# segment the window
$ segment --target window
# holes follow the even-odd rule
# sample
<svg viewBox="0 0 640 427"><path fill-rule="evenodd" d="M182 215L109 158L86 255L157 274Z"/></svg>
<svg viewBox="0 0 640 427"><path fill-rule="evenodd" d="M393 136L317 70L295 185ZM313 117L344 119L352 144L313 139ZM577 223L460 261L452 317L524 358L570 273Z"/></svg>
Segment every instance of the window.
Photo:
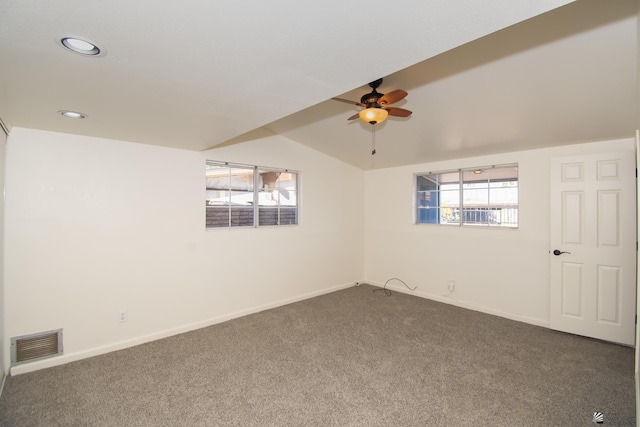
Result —
<svg viewBox="0 0 640 427"><path fill-rule="evenodd" d="M280 225L297 224L297 173L286 170L279 170L257 169L259 187L258 198L258 223L260 226L269 225Z"/></svg>
<svg viewBox="0 0 640 427"><path fill-rule="evenodd" d="M514 228L518 227L518 165L502 165L497 166L438 172L425 174L417 174L415 183L416 193L416 223L442 224L453 225L470 225Z"/></svg>
<svg viewBox="0 0 640 427"><path fill-rule="evenodd" d="M298 173L294 171L233 164L211 161L206 161L206 228L237 227L298 224Z"/></svg>

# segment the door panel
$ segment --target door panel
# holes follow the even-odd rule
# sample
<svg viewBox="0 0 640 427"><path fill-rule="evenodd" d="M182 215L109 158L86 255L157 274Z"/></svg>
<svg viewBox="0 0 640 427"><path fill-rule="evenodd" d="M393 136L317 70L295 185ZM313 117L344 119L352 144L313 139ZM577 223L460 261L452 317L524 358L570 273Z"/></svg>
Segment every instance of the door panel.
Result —
<svg viewBox="0 0 640 427"><path fill-rule="evenodd" d="M562 315L578 318L582 319L582 289L583 285L582 276L582 264L572 263L563 263L562 270Z"/></svg>
<svg viewBox="0 0 640 427"><path fill-rule="evenodd" d="M608 322L615 325L620 325L620 268L608 266L598 266L597 293L597 321L602 322Z"/></svg>
<svg viewBox="0 0 640 427"><path fill-rule="evenodd" d="M620 233L620 222L621 220L619 206L620 206L619 199L620 192L617 190L611 190L607 191L598 191L598 213L597 217L598 223L598 246L620 247L620 243L619 239Z"/></svg>
<svg viewBox="0 0 640 427"><path fill-rule="evenodd" d="M558 330L630 345L635 343L636 261L636 215L635 160L630 153L609 153L551 159L551 224L550 272L550 328ZM554 255L555 248L561 251L561 255Z"/></svg>
<svg viewBox="0 0 640 427"><path fill-rule="evenodd" d="M583 196L582 192L571 192L567 191L562 193L563 204L562 211L562 244L582 244L583 216L584 207L583 204Z"/></svg>

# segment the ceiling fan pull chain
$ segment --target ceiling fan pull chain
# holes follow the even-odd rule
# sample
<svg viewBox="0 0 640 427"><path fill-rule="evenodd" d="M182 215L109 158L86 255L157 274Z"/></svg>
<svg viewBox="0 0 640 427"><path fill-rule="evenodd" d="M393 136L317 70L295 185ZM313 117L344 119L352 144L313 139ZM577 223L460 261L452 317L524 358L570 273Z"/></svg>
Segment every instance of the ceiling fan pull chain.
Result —
<svg viewBox="0 0 640 427"><path fill-rule="evenodd" d="M373 124L372 127L372 155L374 155L376 154L375 143L375 124Z"/></svg>

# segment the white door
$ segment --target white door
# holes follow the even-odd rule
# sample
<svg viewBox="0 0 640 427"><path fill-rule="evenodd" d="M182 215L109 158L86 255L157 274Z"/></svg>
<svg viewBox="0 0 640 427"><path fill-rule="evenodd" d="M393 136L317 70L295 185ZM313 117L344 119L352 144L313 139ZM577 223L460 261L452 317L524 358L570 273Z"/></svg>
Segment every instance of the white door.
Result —
<svg viewBox="0 0 640 427"><path fill-rule="evenodd" d="M639 379L640 365L640 346L636 345L635 358L635 374L636 408L636 425L640 427L640 383ZM640 165L640 130L636 130L635 148L636 160L636 165ZM638 187L636 181L636 212L640 212L640 190ZM639 329L636 320L636 343L640 342L640 329ZM638 309L640 305L640 295L636 295L636 316L638 316ZM637 214L636 219L636 233L638 233L638 229L640 226L640 218ZM640 264L640 257L637 251L636 256L636 265ZM638 277L636 277L636 291L638 288ZM636 234L637 241L640 240L638 235Z"/></svg>
<svg viewBox="0 0 640 427"><path fill-rule="evenodd" d="M636 267L636 186L635 159L632 152L576 156L551 159L551 184L550 313L550 328L562 331L634 346L635 339Z"/></svg>

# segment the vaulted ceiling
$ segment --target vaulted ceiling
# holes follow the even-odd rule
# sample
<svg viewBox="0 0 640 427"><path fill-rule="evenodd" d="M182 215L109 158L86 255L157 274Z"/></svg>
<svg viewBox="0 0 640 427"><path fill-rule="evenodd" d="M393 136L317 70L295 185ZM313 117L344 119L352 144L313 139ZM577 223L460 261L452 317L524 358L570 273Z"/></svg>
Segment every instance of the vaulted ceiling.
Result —
<svg viewBox="0 0 640 427"><path fill-rule="evenodd" d="M538 0L439 0L399 2L378 1L266 2L255 0L232 2L189 0L183 2L66 0L62 1L0 2L0 117L6 125L88 135L192 150L241 143L267 131L281 135L363 169L378 168L546 146L631 137L637 126L637 0ZM410 118L393 117L375 127L377 155L371 156L372 126L358 120L346 121L359 107L330 100L335 96L356 100L371 90L366 83L384 77L379 93L401 88L410 94L396 105L414 112ZM65 34L87 38L105 47L106 55L88 58L66 51L58 42ZM60 116L59 109L82 111L89 118L77 121Z"/></svg>

